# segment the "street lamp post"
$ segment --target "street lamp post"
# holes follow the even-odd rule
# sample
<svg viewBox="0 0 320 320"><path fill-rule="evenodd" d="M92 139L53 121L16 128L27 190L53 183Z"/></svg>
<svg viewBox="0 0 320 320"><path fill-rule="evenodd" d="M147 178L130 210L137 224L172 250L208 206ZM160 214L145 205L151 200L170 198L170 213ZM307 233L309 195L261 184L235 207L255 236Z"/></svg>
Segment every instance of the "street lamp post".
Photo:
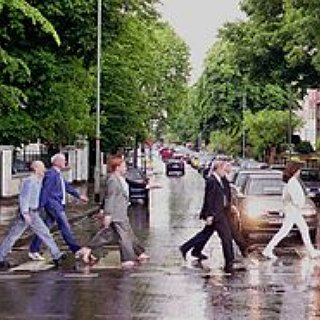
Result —
<svg viewBox="0 0 320 320"><path fill-rule="evenodd" d="M246 155L246 141L245 124L245 113L247 101L247 97L246 92L244 92L242 98L242 133L242 158L244 159Z"/></svg>
<svg viewBox="0 0 320 320"><path fill-rule="evenodd" d="M291 161L292 155L292 109L294 102L293 91L293 87L298 83L294 81L293 81L288 85L289 101L289 106L288 125L288 138L289 156L289 161Z"/></svg>
<svg viewBox="0 0 320 320"><path fill-rule="evenodd" d="M102 0L98 0L97 9L97 85L96 108L96 156L94 176L94 193L95 201L98 202L100 201L100 186L101 164L100 139L100 99L101 77L101 33L102 11Z"/></svg>

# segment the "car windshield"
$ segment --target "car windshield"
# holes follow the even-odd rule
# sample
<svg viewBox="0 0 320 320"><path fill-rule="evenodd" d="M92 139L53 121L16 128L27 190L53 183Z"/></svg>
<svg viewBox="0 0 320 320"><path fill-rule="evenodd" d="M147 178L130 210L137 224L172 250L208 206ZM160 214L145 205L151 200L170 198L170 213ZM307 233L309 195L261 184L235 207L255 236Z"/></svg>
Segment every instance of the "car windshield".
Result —
<svg viewBox="0 0 320 320"><path fill-rule="evenodd" d="M246 180L248 175L250 174L247 172L239 172L234 179L235 179L235 185L239 187L242 187Z"/></svg>
<svg viewBox="0 0 320 320"><path fill-rule="evenodd" d="M127 179L134 180L142 180L143 178L142 174L141 173L138 169L132 168L130 169L128 169L126 176Z"/></svg>
<svg viewBox="0 0 320 320"><path fill-rule="evenodd" d="M267 178L251 179L249 180L246 189L246 194L251 195L282 195L282 191L284 186L284 182L280 178L274 177L276 178L271 178L265 177Z"/></svg>
<svg viewBox="0 0 320 320"><path fill-rule="evenodd" d="M302 170L300 175L301 179L305 182L313 182L320 181L319 174L318 170Z"/></svg>

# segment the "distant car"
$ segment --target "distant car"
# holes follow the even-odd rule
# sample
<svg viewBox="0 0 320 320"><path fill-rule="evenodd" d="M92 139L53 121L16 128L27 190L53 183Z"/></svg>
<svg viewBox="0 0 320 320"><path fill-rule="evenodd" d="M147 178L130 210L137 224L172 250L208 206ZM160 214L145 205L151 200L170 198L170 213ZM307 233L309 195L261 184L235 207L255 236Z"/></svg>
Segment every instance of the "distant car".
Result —
<svg viewBox="0 0 320 320"><path fill-rule="evenodd" d="M182 176L185 174L185 164L183 156L175 154L172 158L171 158L167 160L166 164L166 168L165 168L167 177L168 176L171 176L173 172L175 175L178 174Z"/></svg>
<svg viewBox="0 0 320 320"><path fill-rule="evenodd" d="M254 168L252 169L246 169L238 168L233 174L231 178L232 180L230 181L233 187L237 189L241 189L245 183L248 177L254 175L273 174L282 174L282 172L277 170L265 169Z"/></svg>
<svg viewBox="0 0 320 320"><path fill-rule="evenodd" d="M13 162L12 167L12 174L16 174L25 172L29 172L30 170L30 164L24 161L19 159L15 159Z"/></svg>
<svg viewBox="0 0 320 320"><path fill-rule="evenodd" d="M197 169L199 173L203 175L204 177L207 173L208 174L211 164L215 157L213 154L204 154L199 157L199 164Z"/></svg>
<svg viewBox="0 0 320 320"><path fill-rule="evenodd" d="M268 164L264 162L260 162L253 159L243 159L240 164L240 167L244 169L265 169L269 167L269 165Z"/></svg>
<svg viewBox="0 0 320 320"><path fill-rule="evenodd" d="M200 162L198 153L194 153L191 157L190 159L190 163L191 167L197 170L199 166L199 164Z"/></svg>
<svg viewBox="0 0 320 320"><path fill-rule="evenodd" d="M313 168L302 168L301 172L300 177L304 184L305 185L308 197L309 197L313 200L317 207L320 207L320 174L319 169Z"/></svg>
<svg viewBox="0 0 320 320"><path fill-rule="evenodd" d="M136 202L139 200L143 200L146 205L150 204L149 203L149 189L148 185L149 181L148 179L141 169L135 168L128 168L126 176L126 180L129 186L129 197L131 202Z"/></svg>
<svg viewBox="0 0 320 320"><path fill-rule="evenodd" d="M161 157L162 161L166 162L167 160L173 156L174 152L173 148L165 147L163 148L159 151L159 153Z"/></svg>
<svg viewBox="0 0 320 320"><path fill-rule="evenodd" d="M233 203L237 208L239 212L239 224L242 232L245 237L248 238L253 235L264 234L274 234L278 231L282 224L284 217L283 209L282 192L284 185L281 174L265 174L261 175L255 175L249 176L239 192L232 199ZM309 228L310 235L313 241L315 240L318 221L317 218L317 211L313 202L308 197L302 212ZM295 226L291 232L292 234L299 232Z"/></svg>

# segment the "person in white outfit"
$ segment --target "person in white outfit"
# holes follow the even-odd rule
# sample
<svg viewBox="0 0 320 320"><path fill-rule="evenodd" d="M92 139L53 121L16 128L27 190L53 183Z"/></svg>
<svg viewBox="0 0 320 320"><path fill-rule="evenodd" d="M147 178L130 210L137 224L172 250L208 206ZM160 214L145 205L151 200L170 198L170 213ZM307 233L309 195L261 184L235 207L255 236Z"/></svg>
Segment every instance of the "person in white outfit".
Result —
<svg viewBox="0 0 320 320"><path fill-rule="evenodd" d="M291 162L287 164L283 173L283 180L286 184L284 187L282 195L283 200L284 216L283 224L277 233L273 237L266 247L262 252L262 255L270 259L274 259L277 257L273 254L273 250L282 239L286 237L294 225L296 224L301 234L303 242L309 254L310 258L315 258L320 256L320 250L315 249L311 241L307 224L302 214L302 209L305 205L306 199L305 193L298 179L301 171L301 163L297 162Z"/></svg>

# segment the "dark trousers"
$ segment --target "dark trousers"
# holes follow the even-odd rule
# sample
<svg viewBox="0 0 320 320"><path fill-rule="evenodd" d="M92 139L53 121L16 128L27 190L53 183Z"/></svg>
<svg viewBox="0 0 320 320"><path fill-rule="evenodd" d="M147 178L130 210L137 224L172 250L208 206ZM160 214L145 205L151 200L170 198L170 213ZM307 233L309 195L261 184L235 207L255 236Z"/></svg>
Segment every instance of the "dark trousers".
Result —
<svg viewBox="0 0 320 320"><path fill-rule="evenodd" d="M55 222L56 222L64 240L68 246L70 250L74 253L78 251L81 247L78 244L72 232L70 225L66 216L65 211L57 211L53 209L46 209L46 213L47 213L46 217L44 221L48 228L51 229ZM42 241L38 236L34 236L29 249L30 252L39 252Z"/></svg>
<svg viewBox="0 0 320 320"><path fill-rule="evenodd" d="M237 217L237 213L234 208L231 208L226 210L226 215L229 225L233 240L234 240L240 251L243 256L247 256L247 250L249 245L245 238L243 236L239 227L239 225Z"/></svg>
<svg viewBox="0 0 320 320"><path fill-rule="evenodd" d="M215 220L212 225L207 225L199 232L193 237L182 245L181 249L186 252L192 249L194 254L200 253L208 241L215 231L217 231L218 235L221 240L222 246L225 262L226 267L230 267L233 263L234 257L231 232L228 223L227 219L224 217L219 217L219 219Z"/></svg>

